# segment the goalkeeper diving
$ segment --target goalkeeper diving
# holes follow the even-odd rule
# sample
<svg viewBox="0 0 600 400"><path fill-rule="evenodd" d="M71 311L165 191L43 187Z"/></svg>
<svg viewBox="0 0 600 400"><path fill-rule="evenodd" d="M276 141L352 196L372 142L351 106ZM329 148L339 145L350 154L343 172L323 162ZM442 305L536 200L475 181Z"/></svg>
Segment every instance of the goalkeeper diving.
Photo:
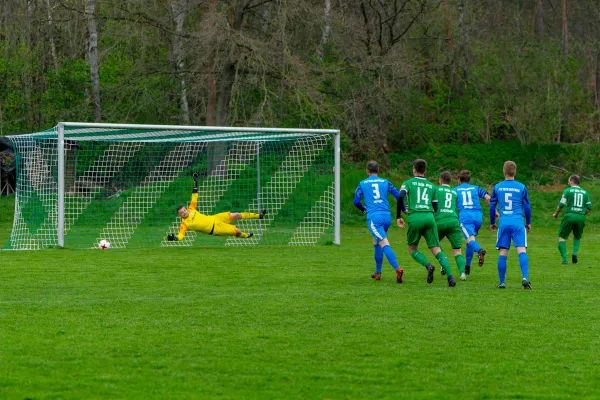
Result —
<svg viewBox="0 0 600 400"><path fill-rule="evenodd" d="M187 208L182 205L177 207L178 216L182 219L178 234L169 234L166 238L170 241L184 240L186 231L189 230L215 236L234 236L240 238L249 238L253 236L252 232L243 232L232 224L234 221L252 219L263 219L267 210L262 210L259 214L248 212L225 212L213 215L205 215L201 213L196 209L198 200L198 173L193 173L194 185L190 204Z"/></svg>

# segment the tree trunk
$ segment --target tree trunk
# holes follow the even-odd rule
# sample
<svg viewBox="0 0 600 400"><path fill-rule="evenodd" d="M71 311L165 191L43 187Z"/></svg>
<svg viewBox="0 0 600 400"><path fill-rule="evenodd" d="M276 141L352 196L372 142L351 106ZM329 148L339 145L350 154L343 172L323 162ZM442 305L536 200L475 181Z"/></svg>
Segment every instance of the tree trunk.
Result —
<svg viewBox="0 0 600 400"><path fill-rule="evenodd" d="M88 53L90 68L91 91L92 95L92 105L94 120L96 122L101 122L101 110L100 85L97 42L98 42L97 23L95 16L95 0L87 0L86 7L86 11L88 22Z"/></svg>
<svg viewBox="0 0 600 400"><path fill-rule="evenodd" d="M330 21L331 0L325 0L324 16L324 20L325 24L324 26L320 43L318 50L318 56L322 61L324 57L324 46L327 44L329 36L331 32L331 19Z"/></svg>
<svg viewBox="0 0 600 400"><path fill-rule="evenodd" d="M214 47L209 50L210 51L207 68L207 93L207 106L206 125L211 126L216 126L216 118L217 86L215 68L216 70L215 61L215 49ZM215 21L216 5L216 0L211 0L210 3L209 11L211 15L211 21ZM211 29L215 29L214 25Z"/></svg>
<svg viewBox="0 0 600 400"><path fill-rule="evenodd" d="M449 0L444 0L445 15L445 19L446 41L448 46L449 56L449 62L446 67L447 71L447 78L449 86L454 94L457 92L457 80L455 76L455 62L454 45L454 41L452 32L450 11L449 4Z"/></svg>
<svg viewBox="0 0 600 400"><path fill-rule="evenodd" d="M563 50L563 54L565 58L568 56L568 31L567 8L567 1L565 0L561 0L562 20L562 34Z"/></svg>
<svg viewBox="0 0 600 400"><path fill-rule="evenodd" d="M52 14L52 9L50 4L50 0L46 0L47 12L47 18L49 31L48 38L50 47L52 62L55 70L55 74L58 74L58 62L54 37L53 21Z"/></svg>
<svg viewBox="0 0 600 400"><path fill-rule="evenodd" d="M184 71L185 67L182 35L185 18L186 0L172 0L171 3L174 21L175 23L175 33L172 35L173 39L173 56L175 68L179 80L180 88L180 96L181 120L186 125L190 124L189 110L187 96L185 75Z"/></svg>
<svg viewBox="0 0 600 400"><path fill-rule="evenodd" d="M595 82L595 90L596 104L598 109L600 110L600 45L599 47L596 56L596 61Z"/></svg>
<svg viewBox="0 0 600 400"><path fill-rule="evenodd" d="M543 4L543 0L537 0L537 10L535 26L536 30L537 36L538 41L542 42L544 38L544 19Z"/></svg>

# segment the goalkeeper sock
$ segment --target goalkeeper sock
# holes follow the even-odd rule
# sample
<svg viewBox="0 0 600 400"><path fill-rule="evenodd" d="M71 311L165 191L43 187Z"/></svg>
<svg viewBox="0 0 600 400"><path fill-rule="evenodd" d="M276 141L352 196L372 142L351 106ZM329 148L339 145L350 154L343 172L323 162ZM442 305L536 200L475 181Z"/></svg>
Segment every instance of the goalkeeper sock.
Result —
<svg viewBox="0 0 600 400"><path fill-rule="evenodd" d="M522 273L523 278L529 280L528 271L529 264L528 263L528 257L527 253L523 252L519 254L519 260L520 266Z"/></svg>
<svg viewBox="0 0 600 400"><path fill-rule="evenodd" d="M562 258L563 263L567 263L567 255L566 242L564 241L559 241L558 244L558 249Z"/></svg>
<svg viewBox="0 0 600 400"><path fill-rule="evenodd" d="M573 249L572 253L573 255L577 255L580 245L580 239L574 239L573 242Z"/></svg>
<svg viewBox="0 0 600 400"><path fill-rule="evenodd" d="M415 250L411 253L411 257L418 263L425 267L427 267L428 261L424 255L419 250Z"/></svg>
<svg viewBox="0 0 600 400"><path fill-rule="evenodd" d="M382 266L384 255L383 249L378 244L374 244L374 255L376 266L376 272L380 274L382 270Z"/></svg>
<svg viewBox="0 0 600 400"><path fill-rule="evenodd" d="M497 264L498 268L498 272L500 284L506 283L505 282L505 278L507 267L507 256L500 255L498 259L498 263Z"/></svg>
<svg viewBox="0 0 600 400"><path fill-rule="evenodd" d="M465 272L465 260L463 255L461 254L459 254L455 256L455 260L460 274L464 274Z"/></svg>
<svg viewBox="0 0 600 400"><path fill-rule="evenodd" d="M243 212L239 213L242 215L242 220L253 219L259 219L260 215L260 214L248 212Z"/></svg>
<svg viewBox="0 0 600 400"><path fill-rule="evenodd" d="M399 265L396 258L395 254L390 245L385 245L383 248L383 252L388 261L394 269L398 268Z"/></svg>
<svg viewBox="0 0 600 400"><path fill-rule="evenodd" d="M435 256L438 261L449 278L452 276L452 271L447 257L446 256L443 251L441 251Z"/></svg>

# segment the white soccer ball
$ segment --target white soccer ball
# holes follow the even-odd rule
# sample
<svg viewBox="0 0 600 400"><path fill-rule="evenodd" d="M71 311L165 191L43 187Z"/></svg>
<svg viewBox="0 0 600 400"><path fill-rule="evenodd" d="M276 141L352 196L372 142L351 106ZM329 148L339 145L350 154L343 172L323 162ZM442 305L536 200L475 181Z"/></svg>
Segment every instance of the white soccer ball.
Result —
<svg viewBox="0 0 600 400"><path fill-rule="evenodd" d="M103 250L105 249L109 249L111 245L109 241L105 239L101 240L100 241L98 244L99 249Z"/></svg>

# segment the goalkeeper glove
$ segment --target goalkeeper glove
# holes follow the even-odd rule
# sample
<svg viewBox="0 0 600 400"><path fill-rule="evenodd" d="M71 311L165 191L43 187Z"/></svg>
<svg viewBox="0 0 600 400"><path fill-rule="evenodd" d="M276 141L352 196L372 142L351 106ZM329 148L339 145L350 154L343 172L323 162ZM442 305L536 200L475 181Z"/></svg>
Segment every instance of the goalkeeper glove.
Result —
<svg viewBox="0 0 600 400"><path fill-rule="evenodd" d="M176 234L169 234L167 237L168 241L178 241L178 238L174 235Z"/></svg>
<svg viewBox="0 0 600 400"><path fill-rule="evenodd" d="M199 173L195 172L193 174L193 178L195 185L194 183L193 193L197 193L198 191L198 174Z"/></svg>

